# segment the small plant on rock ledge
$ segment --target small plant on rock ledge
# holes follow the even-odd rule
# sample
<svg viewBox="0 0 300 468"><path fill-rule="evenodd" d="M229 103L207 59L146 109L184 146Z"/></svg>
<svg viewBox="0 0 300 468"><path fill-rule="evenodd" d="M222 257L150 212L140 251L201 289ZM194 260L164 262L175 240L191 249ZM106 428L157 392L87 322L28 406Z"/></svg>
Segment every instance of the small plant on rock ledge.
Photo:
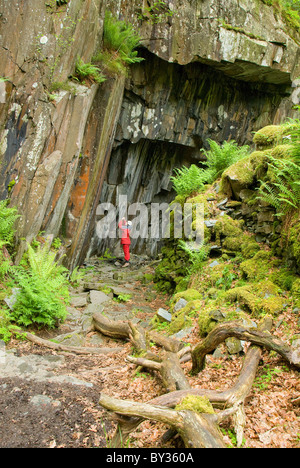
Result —
<svg viewBox="0 0 300 468"><path fill-rule="evenodd" d="M93 63L96 63L100 65L108 72L125 74L128 66L135 63L138 63L144 60L142 57L138 57L138 53L137 49L140 44L140 38L131 24L114 18L110 12L106 12L104 24L103 49L93 57Z"/></svg>
<svg viewBox="0 0 300 468"><path fill-rule="evenodd" d="M83 83L87 80L100 84L106 80L100 69L96 66L90 63L84 63L84 61L80 58L79 58L76 63L75 70L75 74L73 78Z"/></svg>

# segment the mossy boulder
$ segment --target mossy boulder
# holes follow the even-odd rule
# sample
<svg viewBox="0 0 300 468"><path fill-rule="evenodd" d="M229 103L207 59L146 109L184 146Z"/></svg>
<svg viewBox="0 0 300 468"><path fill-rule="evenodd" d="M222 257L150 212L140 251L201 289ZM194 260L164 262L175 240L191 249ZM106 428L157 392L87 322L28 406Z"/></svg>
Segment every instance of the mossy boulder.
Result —
<svg viewBox="0 0 300 468"><path fill-rule="evenodd" d="M221 192L228 197L234 196L237 200L241 200L240 194L243 190L248 188L258 181L258 179L262 177L263 173L267 171L267 162L269 157L267 152L263 151L255 151L250 155L240 160L224 171L221 180Z"/></svg>
<svg viewBox="0 0 300 468"><path fill-rule="evenodd" d="M225 293L223 300L231 302L237 302L239 306L244 308L256 317L257 317L263 314L277 315L282 311L287 301L288 300L280 295L280 289L273 283L266 279L257 283L250 283L244 286L233 288Z"/></svg>
<svg viewBox="0 0 300 468"><path fill-rule="evenodd" d="M219 243L221 242L221 238L230 237L236 238L243 235L243 229L242 231L243 221L235 220L229 216L225 214L224 216L220 217L215 225L214 229L216 236L216 242Z"/></svg>
<svg viewBox="0 0 300 468"><path fill-rule="evenodd" d="M289 135L295 128L295 124L290 124L284 125L270 125L263 128L256 132L254 136L253 141L257 146L259 148L268 148L274 146L280 145Z"/></svg>
<svg viewBox="0 0 300 468"><path fill-rule="evenodd" d="M181 299L185 299L188 303L192 301L201 300L202 298L202 294L198 291L195 289L191 289L193 288L189 289L188 289L175 294L172 300L171 305L171 309L172 311L174 307L177 302Z"/></svg>
<svg viewBox="0 0 300 468"><path fill-rule="evenodd" d="M269 251L260 250L254 257L245 261L240 264L240 268L243 275L248 279L252 281L258 281L264 279L268 273L272 265L271 257L272 259L272 253Z"/></svg>

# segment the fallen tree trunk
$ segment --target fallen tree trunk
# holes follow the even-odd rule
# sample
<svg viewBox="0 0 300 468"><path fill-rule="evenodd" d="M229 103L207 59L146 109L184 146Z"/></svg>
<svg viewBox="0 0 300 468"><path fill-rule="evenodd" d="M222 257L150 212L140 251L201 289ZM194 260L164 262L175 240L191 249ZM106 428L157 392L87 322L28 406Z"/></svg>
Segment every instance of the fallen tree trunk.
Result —
<svg viewBox="0 0 300 468"><path fill-rule="evenodd" d="M197 374L205 367L205 356L215 350L219 345L221 343L230 337L234 337L244 341L248 341L255 345L274 351L280 355L291 364L299 368L300 368L300 349L294 349L287 344L265 332L257 329L252 328L250 329L242 326L236 322L228 322L223 324L218 325L202 342L195 346L191 353L193 366L192 369L192 374Z"/></svg>

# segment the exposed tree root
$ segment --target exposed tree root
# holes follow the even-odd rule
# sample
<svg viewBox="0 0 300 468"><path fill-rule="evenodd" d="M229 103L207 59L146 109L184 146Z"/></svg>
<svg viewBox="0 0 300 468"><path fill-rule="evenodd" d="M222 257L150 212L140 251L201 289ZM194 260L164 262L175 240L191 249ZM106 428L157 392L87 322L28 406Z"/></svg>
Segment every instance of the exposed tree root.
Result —
<svg viewBox="0 0 300 468"><path fill-rule="evenodd" d="M23 335L31 342L40 346L59 351L67 352L72 353L79 355L86 355L97 354L95 355L103 354L107 354L116 353L122 351L121 347L112 348L106 347L108 348L100 347L102 348L88 347L77 347L67 346L37 337L37 336L27 332L22 331L22 335Z"/></svg>
<svg viewBox="0 0 300 468"><path fill-rule="evenodd" d="M111 442L112 447L119 447L145 418L164 422L181 435L186 447L224 447L217 423L232 414L238 446L242 444L245 421L244 403L251 390L256 374L261 355L261 346L277 352L291 364L298 365L298 353L287 345L271 336L272 320L267 318L260 324L259 329L241 327L239 322L229 322L218 326L210 333L206 339L192 349L179 346L172 346L168 337L167 347L173 351L164 349L154 361L147 353L141 357L128 356L127 360L139 366L160 372L167 393L144 404L123 401L111 398L107 395L101 394L99 403L108 410L114 413L113 419L118 422L118 428ZM205 356L210 353L222 342L232 336L252 343L247 351L242 369L233 387L222 391L216 391L204 389L192 389L180 365L181 361L192 359L194 373L204 368ZM200 415L193 411L177 411L173 409L178 404L188 395L204 396L208 398L214 408L224 410L214 415L204 413ZM131 339L138 351L145 350L148 332L133 329L137 326L127 322L114 322L114 332L119 328L128 333L127 338ZM107 320L95 313L94 317L97 329L104 333L107 326ZM143 340L136 339L140 334L144 336ZM156 342L163 342L156 337Z"/></svg>
<svg viewBox="0 0 300 468"><path fill-rule="evenodd" d="M218 424L231 415L239 447L242 443L245 421L244 403L252 388L261 356L261 347L275 351L293 366L300 367L300 351L271 336L272 320L266 318L257 329L244 327L238 322L228 322L217 326L203 341L192 348L186 347L180 342L153 331L149 331L129 321L114 321L97 312L93 317L95 329L105 335L115 339L130 340L139 357L128 356L127 360L140 368L147 368L159 373L167 393L146 403L138 403L118 400L102 393L99 400L101 406L113 413L111 417L117 422L117 429L110 443L112 447L118 448L138 426L143 420L148 419L163 422L171 428L167 435L179 433L186 447L223 448L224 442ZM230 336L251 343L247 351L241 371L235 383L231 388L218 391L192 388L181 366L181 362L192 360L192 374L198 373L205 367L205 356L213 351ZM104 354L118 352L123 348L87 348L66 346L25 333L27 339L36 344L56 350L81 354ZM214 414L200 413L186 409L174 409L185 397L190 395L206 397L218 412ZM162 348L158 355L149 350L152 341Z"/></svg>

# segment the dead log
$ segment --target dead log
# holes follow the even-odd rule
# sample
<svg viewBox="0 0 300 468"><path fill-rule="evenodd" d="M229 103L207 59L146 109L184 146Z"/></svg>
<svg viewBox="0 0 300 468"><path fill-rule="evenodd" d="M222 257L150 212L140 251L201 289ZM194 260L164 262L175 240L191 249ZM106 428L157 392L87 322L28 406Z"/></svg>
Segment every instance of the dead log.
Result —
<svg viewBox="0 0 300 468"><path fill-rule="evenodd" d="M221 343L230 337L234 337L244 341L248 341L255 345L274 351L280 355L291 364L299 368L300 366L300 349L295 349L291 347L286 343L274 337L267 332L252 328L247 328L236 322L228 322L219 325L200 343L193 348L192 353L192 374L197 374L204 368L206 355L214 351L219 345Z"/></svg>
<svg viewBox="0 0 300 468"><path fill-rule="evenodd" d="M121 414L137 418L149 419L161 422L175 428L183 440L186 448L226 448L220 432L217 428L214 415L202 414L187 410L177 411L155 406L148 404L138 403L130 401L124 401L112 398L102 393L99 400L100 405L110 411Z"/></svg>
<svg viewBox="0 0 300 468"><path fill-rule="evenodd" d="M72 353L79 355L93 355L108 354L120 352L124 349L120 347L111 348L107 347L108 348L84 347L79 347L67 346L48 340L43 339L32 334L31 333L22 331L22 335L31 342L40 346L48 348L56 351L60 351Z"/></svg>
<svg viewBox="0 0 300 468"><path fill-rule="evenodd" d="M130 329L129 325L127 321L114 321L109 319L100 313L95 313L93 316L94 325L95 329L105 335L115 339L129 339Z"/></svg>

